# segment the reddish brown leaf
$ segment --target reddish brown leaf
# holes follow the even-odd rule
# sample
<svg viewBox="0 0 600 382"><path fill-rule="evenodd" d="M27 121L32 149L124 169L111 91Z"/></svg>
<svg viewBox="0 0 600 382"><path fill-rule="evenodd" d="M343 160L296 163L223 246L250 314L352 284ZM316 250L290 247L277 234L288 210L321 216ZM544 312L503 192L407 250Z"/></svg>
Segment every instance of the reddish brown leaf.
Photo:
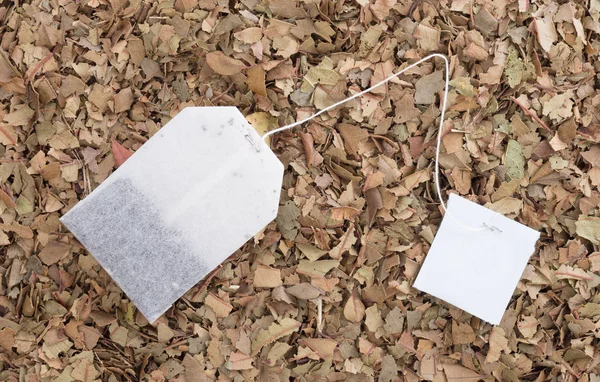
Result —
<svg viewBox="0 0 600 382"><path fill-rule="evenodd" d="M112 151L114 160L117 167L121 166L133 153L120 144L115 140L112 140Z"/></svg>

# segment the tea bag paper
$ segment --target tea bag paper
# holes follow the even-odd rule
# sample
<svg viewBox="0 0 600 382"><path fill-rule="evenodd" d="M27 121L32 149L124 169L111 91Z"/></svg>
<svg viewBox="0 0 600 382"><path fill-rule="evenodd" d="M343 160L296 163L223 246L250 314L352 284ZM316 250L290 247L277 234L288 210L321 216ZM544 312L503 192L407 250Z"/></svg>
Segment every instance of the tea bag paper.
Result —
<svg viewBox="0 0 600 382"><path fill-rule="evenodd" d="M413 286L445 301L492 324L499 324L529 258L535 250L535 244L539 237L539 232L452 193L448 203L448 210L436 235ZM472 230L465 227L482 227L484 223L496 229Z"/></svg>
<svg viewBox="0 0 600 382"><path fill-rule="evenodd" d="M149 321L153 322L194 285L276 217L283 174L283 165L235 107L193 107L184 109L147 142L117 170L89 195L69 211L61 220L91 253Z"/></svg>

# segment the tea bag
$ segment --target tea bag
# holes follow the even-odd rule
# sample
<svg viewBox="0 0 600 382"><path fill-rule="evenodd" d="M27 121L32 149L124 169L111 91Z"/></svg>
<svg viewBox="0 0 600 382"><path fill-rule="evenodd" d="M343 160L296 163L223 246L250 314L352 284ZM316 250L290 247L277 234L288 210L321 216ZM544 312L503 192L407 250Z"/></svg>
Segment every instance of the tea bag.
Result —
<svg viewBox="0 0 600 382"><path fill-rule="evenodd" d="M91 253L149 321L153 322L194 285L257 233L276 217L283 175L283 165L235 107L191 107L183 110L158 132L95 190L60 219Z"/></svg>
<svg viewBox="0 0 600 382"><path fill-rule="evenodd" d="M539 232L452 193L449 199L447 211L413 286L418 289L441 299L492 324L499 324L513 293L539 238ZM484 227L476 231L469 227Z"/></svg>

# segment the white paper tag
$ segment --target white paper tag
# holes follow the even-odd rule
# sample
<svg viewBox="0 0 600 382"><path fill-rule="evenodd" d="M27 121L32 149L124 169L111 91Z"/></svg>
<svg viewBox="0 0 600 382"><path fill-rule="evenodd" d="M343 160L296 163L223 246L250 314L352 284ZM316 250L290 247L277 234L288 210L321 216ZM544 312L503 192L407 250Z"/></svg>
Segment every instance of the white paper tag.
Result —
<svg viewBox="0 0 600 382"><path fill-rule="evenodd" d="M154 321L194 285L276 217L283 176L283 165L235 107L194 107L184 109L147 142L95 190L60 219L92 254L150 322Z"/></svg>
<svg viewBox="0 0 600 382"><path fill-rule="evenodd" d="M517 284L524 270L529 258L535 250L535 244L539 237L539 232L459 196L451 193L448 204L448 211L442 222L413 286L445 301L492 324L499 324ZM464 226L482 227L484 223L497 229L470 230Z"/></svg>

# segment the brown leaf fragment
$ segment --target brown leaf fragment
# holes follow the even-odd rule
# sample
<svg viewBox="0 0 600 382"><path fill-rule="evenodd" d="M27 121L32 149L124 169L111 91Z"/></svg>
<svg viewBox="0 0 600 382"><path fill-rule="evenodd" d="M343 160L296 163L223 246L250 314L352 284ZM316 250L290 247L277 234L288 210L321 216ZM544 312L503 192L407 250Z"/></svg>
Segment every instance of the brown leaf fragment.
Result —
<svg viewBox="0 0 600 382"><path fill-rule="evenodd" d="M112 140L112 151L114 160L117 167L121 166L133 153L127 149L115 140Z"/></svg>
<svg viewBox="0 0 600 382"><path fill-rule="evenodd" d="M532 338L535 334L537 332L538 320L535 316L524 316L521 321L518 322L517 326L522 335L526 338Z"/></svg>
<svg viewBox="0 0 600 382"><path fill-rule="evenodd" d="M255 287L272 288L282 285L281 274L281 270L259 265L255 271L254 284Z"/></svg>
<svg viewBox="0 0 600 382"><path fill-rule="evenodd" d="M115 113L119 113L123 112L128 111L133 103L134 99L133 93L131 87L122 90L114 96L114 103Z"/></svg>
<svg viewBox="0 0 600 382"><path fill-rule="evenodd" d="M471 187L471 181L472 175L471 171L467 169L462 169L455 166L452 171L451 176L454 182L456 190L463 195L469 194Z"/></svg>
<svg viewBox="0 0 600 382"><path fill-rule="evenodd" d="M343 254L351 249L357 240L356 236L354 234L354 227L352 224L348 229L342 236L338 244L334 248L329 251L329 255L331 258L340 260Z"/></svg>
<svg viewBox="0 0 600 382"><path fill-rule="evenodd" d="M13 70L13 66L10 62L8 56L4 50L0 48L0 84L4 84L9 82L15 74L15 71Z"/></svg>
<svg viewBox="0 0 600 382"><path fill-rule="evenodd" d="M395 6L398 0L376 0L375 3L370 6L370 8L376 18L380 20L384 20L390 14L390 10Z"/></svg>
<svg viewBox="0 0 600 382"><path fill-rule="evenodd" d="M318 355L320 359L327 360L333 358L334 351L337 346L337 342L333 339L317 338L305 338L298 341L303 345L308 347Z"/></svg>
<svg viewBox="0 0 600 382"><path fill-rule="evenodd" d="M15 335L14 331L10 328L4 328L0 330L0 347L4 349L8 352L11 352L14 345L15 339Z"/></svg>
<svg viewBox="0 0 600 382"><path fill-rule="evenodd" d="M575 223L576 227L576 233L580 236L591 241L594 245L600 245L600 218L596 217L590 217L580 216L579 220Z"/></svg>
<svg viewBox="0 0 600 382"><path fill-rule="evenodd" d="M252 343L252 356L256 355L264 346L281 338L296 332L301 327L301 323L293 319L287 317L282 319L280 323L273 322L267 329L260 330Z"/></svg>
<svg viewBox="0 0 600 382"><path fill-rule="evenodd" d="M551 18L545 18L541 19L537 18L534 18L533 22L536 32L538 41L542 47L546 52L550 52L552 45L556 42L557 38L557 34L554 23Z"/></svg>
<svg viewBox="0 0 600 382"><path fill-rule="evenodd" d="M489 339L489 349L485 359L485 363L496 362L500 357L500 355L503 351L508 354L510 351L507 338L505 337L505 333L503 329L499 326L494 326L490 334Z"/></svg>
<svg viewBox="0 0 600 382"><path fill-rule="evenodd" d="M414 29L413 36L416 40L417 38L417 43L420 48L425 51L434 51L438 49L440 43L441 33L439 30L423 24L420 24Z"/></svg>
<svg viewBox="0 0 600 382"><path fill-rule="evenodd" d="M323 157L315 150L314 145L314 140L311 133L298 132L302 142L308 166L316 166L320 165L323 161Z"/></svg>
<svg viewBox="0 0 600 382"><path fill-rule="evenodd" d="M579 155L583 158L594 167L600 167L600 145L594 145L587 151L583 152Z"/></svg>
<svg viewBox="0 0 600 382"><path fill-rule="evenodd" d="M12 197L8 194L1 188L0 189L0 200L4 203L7 208L15 208L16 204Z"/></svg>
<svg viewBox="0 0 600 382"><path fill-rule="evenodd" d="M12 145L17 145L18 141L18 136L14 128L11 126L4 124L0 123L0 144L7 145L5 146Z"/></svg>
<svg viewBox="0 0 600 382"><path fill-rule="evenodd" d="M230 370L245 370L254 368L252 367L253 358L248 355L238 352L232 352L229 359L226 364L226 368Z"/></svg>
<svg viewBox="0 0 600 382"><path fill-rule="evenodd" d="M416 82L415 87L415 104L431 104L436 102L436 98L435 95L439 92L444 89L444 84L443 75L442 71L437 71L427 75L423 76Z"/></svg>
<svg viewBox="0 0 600 382"><path fill-rule="evenodd" d="M335 268L339 265L339 261L335 260L321 260L313 261L305 260L301 260L297 268L297 272L305 275L311 277L323 278L331 269Z"/></svg>
<svg viewBox="0 0 600 382"><path fill-rule="evenodd" d="M247 70L247 80L248 88L255 93L262 96L267 96L265 78L265 71L261 65L255 65Z"/></svg>
<svg viewBox="0 0 600 382"><path fill-rule="evenodd" d="M299 299L306 300L311 300L318 297L323 293L318 288L308 283L303 282L290 287L285 290L286 293Z"/></svg>
<svg viewBox="0 0 600 382"><path fill-rule="evenodd" d="M0 229L4 231L14 232L17 235L22 238L28 239L32 239L34 236L34 234L32 230L29 226L25 226L17 224L18 223L14 223L10 225L6 224L0 224Z"/></svg>
<svg viewBox="0 0 600 382"><path fill-rule="evenodd" d="M480 380L483 376L463 366L456 364L444 364L442 365L447 381L476 382Z"/></svg>
<svg viewBox="0 0 600 382"><path fill-rule="evenodd" d="M331 215L332 219L340 221L348 220L352 220L361 213L361 210L351 207L345 206L343 207L335 207L331 209Z"/></svg>
<svg viewBox="0 0 600 382"><path fill-rule="evenodd" d="M345 146L349 153L353 155L357 155L358 153L359 144L363 141L367 139L369 135L366 130L354 124L341 123L336 126L341 135L344 140Z"/></svg>
<svg viewBox="0 0 600 382"><path fill-rule="evenodd" d="M62 242L56 241L51 241L41 251L38 256L43 263L47 265L51 265L56 263L60 260L67 256L70 251L70 246Z"/></svg>
<svg viewBox="0 0 600 382"><path fill-rule="evenodd" d="M472 343L476 337L472 328L469 324L460 322L453 320L452 323L452 340L454 344L465 344Z"/></svg>
<svg viewBox="0 0 600 382"><path fill-rule="evenodd" d="M216 73L222 75L230 76L241 72L246 66L242 61L226 56L223 52L219 51L215 51L213 52L209 52L206 56L206 61L210 68Z"/></svg>
<svg viewBox="0 0 600 382"><path fill-rule="evenodd" d="M350 297L346 303L344 307L344 315L346 319L352 322L356 323L361 322L365 315L365 307L363 303L357 294L354 288Z"/></svg>
<svg viewBox="0 0 600 382"><path fill-rule="evenodd" d="M593 318L599 316L600 316L600 304L598 303L594 303L590 302L585 304L581 307L578 310L580 316L583 317Z"/></svg>
<svg viewBox="0 0 600 382"><path fill-rule="evenodd" d="M7 123L12 126L24 126L28 124L31 120L35 114L34 110L29 107L27 104L18 106L14 111L4 115L3 120Z"/></svg>
<svg viewBox="0 0 600 382"><path fill-rule="evenodd" d="M405 187L409 191L415 188L421 183L429 181L431 178L431 174L429 169L423 169L412 174L406 177L402 180L401 185Z"/></svg>
<svg viewBox="0 0 600 382"><path fill-rule="evenodd" d="M370 226L373 222L377 213L383 206L383 201L380 192L378 188L373 188L365 192L366 199L367 203L367 221Z"/></svg>
<svg viewBox="0 0 600 382"><path fill-rule="evenodd" d="M214 293L209 293L206 298L204 302L214 311L217 317L227 317L233 308L233 306L227 302L218 297Z"/></svg>

